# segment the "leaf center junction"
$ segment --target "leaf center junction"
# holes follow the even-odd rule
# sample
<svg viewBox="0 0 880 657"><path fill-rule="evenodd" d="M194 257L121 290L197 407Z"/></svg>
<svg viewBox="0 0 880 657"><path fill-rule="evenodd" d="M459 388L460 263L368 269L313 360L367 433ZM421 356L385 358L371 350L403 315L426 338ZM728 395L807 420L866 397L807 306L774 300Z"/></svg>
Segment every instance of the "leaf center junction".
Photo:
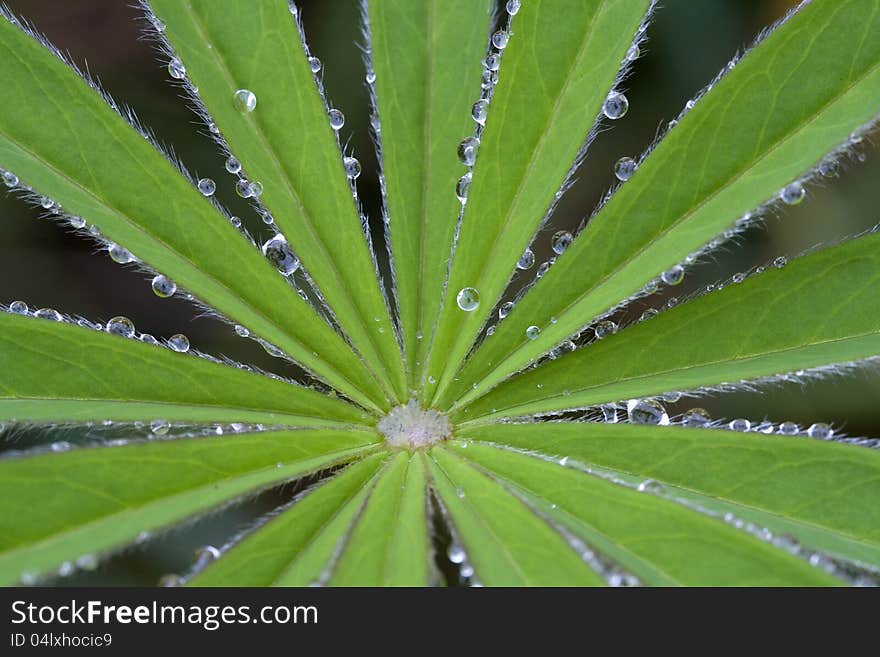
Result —
<svg viewBox="0 0 880 657"><path fill-rule="evenodd" d="M429 446L448 439L452 434L452 426L447 417L435 410L423 410L415 400L410 400L407 404L394 407L377 425L377 429L384 437L388 445L392 447L412 450Z"/></svg>

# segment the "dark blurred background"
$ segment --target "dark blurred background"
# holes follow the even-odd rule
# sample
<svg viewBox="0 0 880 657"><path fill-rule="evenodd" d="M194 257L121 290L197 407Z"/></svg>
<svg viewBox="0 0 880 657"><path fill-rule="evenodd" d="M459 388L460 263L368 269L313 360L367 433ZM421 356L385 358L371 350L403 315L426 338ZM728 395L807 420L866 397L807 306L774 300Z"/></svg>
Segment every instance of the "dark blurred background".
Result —
<svg viewBox="0 0 880 657"><path fill-rule="evenodd" d="M549 234L562 228L575 228L613 182L612 165L620 156L639 154L655 136L658 126L676 116L687 100L712 78L736 52L746 47L760 31L796 4L793 0L664 0L625 88L631 105L628 114L596 140L573 188L539 241L538 262L549 257ZM198 315L185 301L154 297L144 276L114 264L104 252L96 253L94 245L73 236L13 196L0 194L0 218L2 222L0 298L5 304L15 299L100 321L121 313L131 318L139 330L166 337L179 331L187 334L196 348L211 353L221 353L283 373L291 373L252 342L235 338L228 326ZM218 181L217 197L259 234L263 224L234 192L214 145L179 96L151 43L139 38L144 22L127 0L6 0L9 7L29 20L80 65L85 65L115 98L129 104L162 141L171 144L190 170ZM810 187L807 201L748 231L740 245L731 244L714 255L711 262L697 268L675 292L679 296L748 268L862 231L879 221L880 152L875 143L864 144L864 161L847 167L842 176L821 187ZM311 49L324 63L323 80L330 99L347 116L342 138L348 139L365 170L358 182L360 195L372 220L379 218L376 164L368 130L368 107L360 49L359 0L304 0L299 3ZM880 375L876 368L818 382L779 385L761 392L729 394L698 401L714 416L795 421L802 426L822 420L851 435L880 436ZM179 572L191 564L193 547L207 543L219 544L256 514L269 509L296 493L292 487L284 487L133 549L95 573L67 578L65 582L128 583L152 584L163 572ZM42 433L18 434L14 437L17 447L47 439ZM670 410L680 412L695 403L681 402Z"/></svg>

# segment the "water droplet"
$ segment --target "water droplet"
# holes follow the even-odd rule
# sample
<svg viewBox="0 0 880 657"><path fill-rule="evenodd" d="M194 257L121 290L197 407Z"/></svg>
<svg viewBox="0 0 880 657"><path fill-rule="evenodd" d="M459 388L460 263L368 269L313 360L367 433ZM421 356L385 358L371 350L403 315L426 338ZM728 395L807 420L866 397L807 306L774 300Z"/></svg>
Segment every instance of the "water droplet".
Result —
<svg viewBox="0 0 880 657"><path fill-rule="evenodd" d="M245 327L240 325L235 325L234 328L235 333L240 337L247 338L250 334L249 330Z"/></svg>
<svg viewBox="0 0 880 657"><path fill-rule="evenodd" d="M258 181L253 181L255 182L250 183L250 190L251 196L255 197L259 197L263 192L263 187L262 183Z"/></svg>
<svg viewBox="0 0 880 657"><path fill-rule="evenodd" d="M462 204L466 202L472 178L472 174L468 172L459 179L456 186L456 193L457 197Z"/></svg>
<svg viewBox="0 0 880 657"><path fill-rule="evenodd" d="M683 266L679 265L676 265L662 273L660 278L664 284L673 286L681 283L684 277L685 271Z"/></svg>
<svg viewBox="0 0 880 657"><path fill-rule="evenodd" d="M126 338L130 338L134 335L135 329L133 322L125 316L116 316L108 321L105 330L109 333L121 336Z"/></svg>
<svg viewBox="0 0 880 657"><path fill-rule="evenodd" d="M506 6L506 10L509 15L515 15L519 10L521 6L521 0L508 0Z"/></svg>
<svg viewBox="0 0 880 657"><path fill-rule="evenodd" d="M556 254L561 254L569 247L573 240L573 237L571 233L567 231L559 231L554 234L551 241L552 249Z"/></svg>
<svg viewBox="0 0 880 657"><path fill-rule="evenodd" d="M464 499L466 496L464 489L460 486L459 485L456 489L456 494L460 499Z"/></svg>
<svg viewBox="0 0 880 657"><path fill-rule="evenodd" d="M751 422L747 419L739 418L735 419L728 424L729 429L734 431L743 432L748 432L751 428Z"/></svg>
<svg viewBox="0 0 880 657"><path fill-rule="evenodd" d="M154 292L159 298L168 298L175 294L177 287L175 282L163 275L159 274L154 277L151 284Z"/></svg>
<svg viewBox="0 0 880 657"><path fill-rule="evenodd" d="M638 424L663 425L669 425L669 418L664 407L659 401L652 399L635 399L627 401L627 415L630 422Z"/></svg>
<svg viewBox="0 0 880 657"><path fill-rule="evenodd" d="M607 97L603 106L603 112L606 117L613 120L619 119L625 115L628 109L629 105L627 98L623 94L612 91Z"/></svg>
<svg viewBox="0 0 880 657"><path fill-rule="evenodd" d="M264 244L262 250L264 254L283 275L288 276L294 273L299 268L300 263L283 235L278 234Z"/></svg>
<svg viewBox="0 0 880 657"><path fill-rule="evenodd" d="M171 77L178 80L185 78L186 74L186 70L180 59L175 57L170 60L168 64L168 72Z"/></svg>
<svg viewBox="0 0 880 657"><path fill-rule="evenodd" d="M173 350L177 352L184 353L188 352L190 348L190 343L187 337L182 334L175 334L168 339L168 346Z"/></svg>
<svg viewBox="0 0 880 657"><path fill-rule="evenodd" d="M330 109L328 113L331 128L336 131L338 131L343 127L345 123L345 119L344 115L340 110L336 109Z"/></svg>
<svg viewBox="0 0 880 657"><path fill-rule="evenodd" d="M361 175L361 164L356 158L348 156L343 158L343 162L346 175L350 180L355 180Z"/></svg>
<svg viewBox="0 0 880 657"><path fill-rule="evenodd" d="M230 219L230 223L236 228L240 228L242 224L241 220L239 217L235 216L231 216Z"/></svg>
<svg viewBox="0 0 880 657"><path fill-rule="evenodd" d="M632 62L639 58L640 54L640 50L639 46L634 44L627 50L626 55L626 61Z"/></svg>
<svg viewBox="0 0 880 657"><path fill-rule="evenodd" d="M198 181L197 185L198 189L203 196L209 197L213 195L216 190L216 183L212 179L208 178L203 178Z"/></svg>
<svg viewBox="0 0 880 657"><path fill-rule="evenodd" d="M597 339L601 339L618 332L618 327L616 323L610 320L604 320L597 323L594 329L594 332Z"/></svg>
<svg viewBox="0 0 880 657"><path fill-rule="evenodd" d="M506 47L509 41L510 36L508 32L504 30L498 30L493 34L492 39L492 43L495 48L502 50Z"/></svg>
<svg viewBox="0 0 880 657"><path fill-rule="evenodd" d="M477 309L480 303L479 293L474 287L465 287L458 292L456 299L457 304L460 309L466 312L471 312Z"/></svg>
<svg viewBox="0 0 880 657"><path fill-rule="evenodd" d="M784 421L779 426L779 433L785 435L796 435L800 430L797 424L793 422L789 421Z"/></svg>
<svg viewBox="0 0 880 657"><path fill-rule="evenodd" d="M119 264L127 264L135 261L135 257L125 248L117 244L110 244L108 247L108 254L113 261Z"/></svg>
<svg viewBox="0 0 880 657"><path fill-rule="evenodd" d="M217 559L221 556L220 550L211 545L206 545L199 548L195 551L196 567L201 567Z"/></svg>
<svg viewBox="0 0 880 657"><path fill-rule="evenodd" d="M159 341L151 334L144 333L140 335L140 340L143 342L154 346L159 345Z"/></svg>
<svg viewBox="0 0 880 657"><path fill-rule="evenodd" d="M775 259L774 259L773 263L774 267L779 268L783 268L787 263L787 258L784 256L780 256Z"/></svg>
<svg viewBox="0 0 880 657"><path fill-rule="evenodd" d="M806 192L803 186L798 182L793 182L782 189L780 193L780 197L783 202L788 205L796 205L804 200Z"/></svg>
<svg viewBox="0 0 880 657"><path fill-rule="evenodd" d="M540 336L541 330L538 326L532 325L525 330L526 337L530 340L535 340Z"/></svg>
<svg viewBox="0 0 880 657"><path fill-rule="evenodd" d="M807 430L807 435L812 438L828 440L833 436L833 430L827 423L813 423Z"/></svg>
<svg viewBox="0 0 880 657"><path fill-rule="evenodd" d="M76 567L85 571L92 571L96 569L98 565L98 560L96 556L92 554L84 554L77 559L75 563Z"/></svg>
<svg viewBox="0 0 880 657"><path fill-rule="evenodd" d="M322 69L322 63L320 59L316 57L312 56L308 59L309 63L310 69L313 74L317 74Z"/></svg>
<svg viewBox="0 0 880 657"><path fill-rule="evenodd" d="M691 408L683 414L681 420L684 426L695 428L704 427L710 424L711 418L708 412L704 409L699 407Z"/></svg>
<svg viewBox="0 0 880 657"><path fill-rule="evenodd" d="M458 147L458 157L463 164L470 166L474 165L480 143L479 139L475 137L468 137L461 141Z"/></svg>
<svg viewBox="0 0 880 657"><path fill-rule="evenodd" d="M69 216L67 219L68 225L75 229L81 229L85 227L86 223L85 218L78 216Z"/></svg>
<svg viewBox="0 0 880 657"><path fill-rule="evenodd" d="M50 446L50 450L57 453L69 451L72 447L71 443L66 441L59 441L53 442Z"/></svg>
<svg viewBox="0 0 880 657"><path fill-rule="evenodd" d="M651 479L646 479L638 484L637 489L640 492L651 492L655 493L663 491L663 485L655 480Z"/></svg>
<svg viewBox="0 0 880 657"><path fill-rule="evenodd" d="M500 55L496 53L492 53L485 58L483 63L485 68L489 71L494 72L499 70L501 60Z"/></svg>
<svg viewBox="0 0 880 657"><path fill-rule="evenodd" d="M516 267L521 270L526 270L530 268L534 265L535 259L535 255L531 249L527 248L519 259L517 263Z"/></svg>
<svg viewBox="0 0 880 657"><path fill-rule="evenodd" d="M375 72L372 68L368 68L366 72L365 79L368 84L373 84L376 80L376 76Z"/></svg>
<svg viewBox="0 0 880 657"><path fill-rule="evenodd" d="M228 172L232 174L236 174L240 172L242 168L241 163L233 156L229 156L225 163L225 167Z"/></svg>
<svg viewBox="0 0 880 657"><path fill-rule="evenodd" d="M236 186L236 192L240 197L245 198L249 198L253 196L253 190L251 185L249 181L242 178L237 181Z"/></svg>
<svg viewBox="0 0 880 657"><path fill-rule="evenodd" d="M514 303L509 301L501 304L498 311L499 319L503 319L507 317L509 313L514 307Z"/></svg>
<svg viewBox="0 0 880 657"><path fill-rule="evenodd" d="M3 178L4 184L8 187L13 187L19 184L19 180L18 176L14 173L10 171L5 171L3 174Z"/></svg>
<svg viewBox="0 0 880 657"><path fill-rule="evenodd" d="M496 71L492 71L485 68L482 74L481 88L484 90L488 90L492 88L497 83L498 79L498 75Z"/></svg>
<svg viewBox="0 0 880 657"><path fill-rule="evenodd" d="M832 159L828 159L819 164L818 170L821 175L827 178L837 177L839 174L839 165L837 161Z"/></svg>
<svg viewBox="0 0 880 657"><path fill-rule="evenodd" d="M155 435L166 435L170 428L170 424L163 419L157 419L150 422L150 428L151 432Z"/></svg>
<svg viewBox="0 0 880 657"><path fill-rule="evenodd" d="M603 415L603 421L607 423L617 423L618 421L617 408L613 405L604 405L600 407Z"/></svg>
<svg viewBox="0 0 880 657"><path fill-rule="evenodd" d="M471 114L474 121L480 125L485 125L486 120L488 113L489 105L488 100L482 99L473 104Z"/></svg>
<svg viewBox="0 0 880 657"><path fill-rule="evenodd" d="M48 210L52 208L55 204L54 200L49 197L45 196L41 196L39 201L42 208Z"/></svg>
<svg viewBox="0 0 880 657"><path fill-rule="evenodd" d="M166 26L164 22L155 15L150 17L150 21L154 29L160 34L165 32Z"/></svg>
<svg viewBox="0 0 880 657"><path fill-rule="evenodd" d="M29 311L26 303L18 300L9 303L9 311L13 313L23 315L27 315Z"/></svg>
<svg viewBox="0 0 880 657"><path fill-rule="evenodd" d="M634 159L627 156L619 159L615 164L614 169L614 173L618 180L623 182L629 180L635 172L637 165Z"/></svg>
<svg viewBox="0 0 880 657"><path fill-rule="evenodd" d="M215 122L209 122L208 124L208 128L211 133L217 135L219 135L219 129Z"/></svg>
<svg viewBox="0 0 880 657"><path fill-rule="evenodd" d="M257 104L257 98L255 94L249 90L245 89L239 89L234 93L233 104L238 111L248 113L253 112Z"/></svg>
<svg viewBox="0 0 880 657"><path fill-rule="evenodd" d="M649 308L644 311L640 316L639 321L644 321L653 317L660 313L657 309Z"/></svg>
<svg viewBox="0 0 880 657"><path fill-rule="evenodd" d="M466 558L466 554L464 550L461 546L453 545L449 548L447 555L450 561L455 564L460 564L464 562Z"/></svg>

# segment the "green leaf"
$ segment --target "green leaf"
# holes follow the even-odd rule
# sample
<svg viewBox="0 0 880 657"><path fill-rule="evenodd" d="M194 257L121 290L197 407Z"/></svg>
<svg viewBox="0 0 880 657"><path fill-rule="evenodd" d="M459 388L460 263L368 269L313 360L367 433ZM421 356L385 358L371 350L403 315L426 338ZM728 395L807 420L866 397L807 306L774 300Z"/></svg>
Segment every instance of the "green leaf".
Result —
<svg viewBox="0 0 880 657"><path fill-rule="evenodd" d="M422 399L429 400L440 394L449 384L511 276L516 263L537 230L600 111L635 32L649 4L649 0L536 0L524 3L512 21L512 35L504 53L498 81L482 139L444 301L426 372L437 381L436 388L429 378ZM467 286L478 289L480 306L474 312L462 312L455 301L459 291Z"/></svg>
<svg viewBox="0 0 880 657"><path fill-rule="evenodd" d="M474 130L470 109L480 88L481 58L485 53L490 13L487 0L463 0L415 2L408 0L371 0L368 4L377 108L381 121L382 167L387 189L387 202L401 330L413 389L419 387L419 375L442 299L448 261L460 207L455 192L457 181L466 171L456 156L455 145Z"/></svg>
<svg viewBox="0 0 880 657"><path fill-rule="evenodd" d="M582 537L596 550L601 545L589 541L599 535L605 539L601 554L615 558L619 566L641 578L643 583L655 585L742 586L817 585L841 584L836 579L803 560L716 519L694 512L679 504L648 493L641 493L592 475L527 455L480 444L470 444L465 450L458 444L456 453L483 466L501 478L523 488L551 506L545 511ZM520 431L517 437L543 450L558 437L555 424L531 432L532 441L524 440L526 432ZM491 435L506 443L508 435L506 427L495 427ZM572 439L574 431L558 441L577 450L580 443ZM706 468L704 461L696 460L689 465L695 470ZM756 479L774 474L765 469ZM618 442L626 442L626 436L615 436Z"/></svg>
<svg viewBox="0 0 880 657"><path fill-rule="evenodd" d="M339 545L345 538L375 484L377 472L388 454L378 454L353 465L309 493L291 507L246 537L189 582L197 586L235 586L308 585L326 578Z"/></svg>
<svg viewBox="0 0 880 657"><path fill-rule="evenodd" d="M512 311L459 375L460 381L443 403L467 391L466 399L475 397L546 352L716 236L746 212L776 197L780 189L814 166L830 151L848 140L851 132L875 118L880 107L880 38L880 0L843 0L808 3L760 44L702 98L669 133L548 272ZM527 340L524 331L533 324L543 331L536 340ZM476 390L467 390L476 381Z"/></svg>
<svg viewBox="0 0 880 657"><path fill-rule="evenodd" d="M518 498L444 448L436 448L430 451L429 464L433 485L447 510L469 560L475 570L475 578L483 584L491 586L583 586L604 584L600 578L565 541L561 534L534 513Z"/></svg>
<svg viewBox="0 0 880 657"><path fill-rule="evenodd" d="M24 573L38 574L84 555L111 551L132 542L143 532L153 532L247 494L354 457L373 447L376 434L360 431L306 430L258 433L197 440L176 440L107 448L82 448L68 452L0 461L0 585L15 584Z"/></svg>
<svg viewBox="0 0 880 657"><path fill-rule="evenodd" d="M328 583L334 586L427 586L429 582L429 551L426 509L426 480L423 459L417 454L400 453L394 459L376 485L362 514L338 562Z"/></svg>
<svg viewBox="0 0 880 657"><path fill-rule="evenodd" d="M227 317L249 327L253 333L269 341L355 401L372 409L388 406L362 362L272 267L167 159L105 103L104 98L38 42L5 19L0 18L0 83L15 102L7 103L0 115L0 164L18 175L22 182L63 204L65 211L91 220L106 238L123 245L142 261L167 276Z"/></svg>
<svg viewBox="0 0 880 657"><path fill-rule="evenodd" d="M220 12L211 0L152 0L151 5L167 26L165 33L186 67L188 77L198 88L200 97L251 181L258 181L265 187L260 199L268 209L325 298L337 320L392 399L405 400L407 393L400 349L376 273L327 112L301 44L298 29L285 1L227 0ZM240 112L232 101L237 90L247 89L256 95L257 105L253 112Z"/></svg>
<svg viewBox="0 0 880 657"><path fill-rule="evenodd" d="M73 325L0 312L0 420L15 420L23 422L146 421L160 418L168 421L191 423L239 422L306 426L361 425L367 422L367 414L350 404L310 389L167 349Z"/></svg>
<svg viewBox="0 0 880 657"><path fill-rule="evenodd" d="M880 514L876 502L880 489L880 452L810 439L727 432L722 430L587 423L542 423L477 427L460 432L467 439L486 440L553 455L564 455L596 466L610 468L638 477L636 481L651 478L679 488L678 494L696 493L703 503L725 512L729 511L780 533L789 533L814 549L824 550L850 559L880 565Z"/></svg>
<svg viewBox="0 0 880 657"><path fill-rule="evenodd" d="M795 260L781 269L773 269L676 308L508 380L458 413L459 418L489 418L577 407L673 391L688 390L867 358L880 354L880 298L875 290L880 273L880 235L871 235Z"/></svg>

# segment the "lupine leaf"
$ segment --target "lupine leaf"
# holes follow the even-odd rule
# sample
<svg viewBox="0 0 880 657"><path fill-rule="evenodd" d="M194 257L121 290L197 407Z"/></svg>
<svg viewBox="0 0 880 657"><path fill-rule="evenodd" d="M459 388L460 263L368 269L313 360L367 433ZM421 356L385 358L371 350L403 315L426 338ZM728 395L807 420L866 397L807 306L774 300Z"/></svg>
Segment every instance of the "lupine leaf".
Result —
<svg viewBox="0 0 880 657"><path fill-rule="evenodd" d="M489 23L489 2L469 0L414 2L407 0L372 0L368 3L377 108L381 118L382 168L385 176L399 313L412 387L417 386L442 295L460 205L455 195L456 183L465 170L456 155L455 145L474 130L470 110L480 87L481 58L485 54Z"/></svg>
<svg viewBox="0 0 880 657"><path fill-rule="evenodd" d="M619 566L643 579L644 583L659 585L743 586L822 585L841 583L806 561L760 540L717 519L702 515L673 502L648 493L641 493L578 471L526 455L479 444L470 444L466 449L456 448L458 454L483 466L501 478L523 488L551 506L544 511L586 539L592 534L579 525L603 535L615 548L600 553L607 557L616 554ZM541 436L553 440L554 425L542 429ZM504 439L506 427L496 427L493 435Z"/></svg>
<svg viewBox="0 0 880 657"><path fill-rule="evenodd" d="M174 47L211 116L251 180L263 184L261 198L321 292L347 335L393 398L404 399L406 390L400 351L372 261L328 116L300 41L298 30L285 2L228 0L219 12L215 2L199 0L183 3L173 0L152 0L151 5L167 26L165 35ZM254 112L240 112L232 101L237 90L250 90L257 98Z"/></svg>
<svg viewBox="0 0 880 657"><path fill-rule="evenodd" d="M877 116L880 91L880 42L875 36L880 28L880 0L844 0L808 3L752 51L699 101L648 157L527 296L519 302L461 374L459 384L445 401L452 401L456 393L481 394L620 302L733 224L741 215L776 197L780 190L820 162L824 155L850 138L850 133ZM527 339L524 330L533 324L543 331L536 340ZM466 388L476 381L475 392Z"/></svg>
<svg viewBox="0 0 880 657"><path fill-rule="evenodd" d="M448 385L486 318L493 309L525 248L530 242L592 126L615 79L618 68L649 5L649 0L618 2L611 0L537 0L523 3L513 22L513 34L504 52L497 85L485 127L439 323L426 372L442 391ZM460 311L456 301L457 293L465 287L477 288L481 306L472 312ZM436 389L429 378L422 398L432 400Z"/></svg>
<svg viewBox="0 0 880 657"><path fill-rule="evenodd" d="M107 448L97 447L0 461L0 583L8 585L17 582L23 573L40 574L68 560L112 550L134 541L142 532L153 532L262 488L353 458L375 441L375 434L361 431L304 430L248 434L197 440L176 440Z"/></svg>
<svg viewBox="0 0 880 657"><path fill-rule="evenodd" d="M775 268L671 310L513 378L462 410L459 418L498 417L587 405L757 378L789 371L855 361L880 354L880 300L875 289L880 273L880 235L871 235L792 261L781 269Z"/></svg>
<svg viewBox="0 0 880 657"><path fill-rule="evenodd" d="M165 157L109 107L101 95L38 42L7 20L0 18L0 84L17 102L9 103L0 114L0 165L16 174L24 184L62 204L65 211L94 223L105 237L126 247L139 259L169 277L226 316L250 328L253 333L273 343L357 402L376 408L382 395L359 359L268 263Z"/></svg>

